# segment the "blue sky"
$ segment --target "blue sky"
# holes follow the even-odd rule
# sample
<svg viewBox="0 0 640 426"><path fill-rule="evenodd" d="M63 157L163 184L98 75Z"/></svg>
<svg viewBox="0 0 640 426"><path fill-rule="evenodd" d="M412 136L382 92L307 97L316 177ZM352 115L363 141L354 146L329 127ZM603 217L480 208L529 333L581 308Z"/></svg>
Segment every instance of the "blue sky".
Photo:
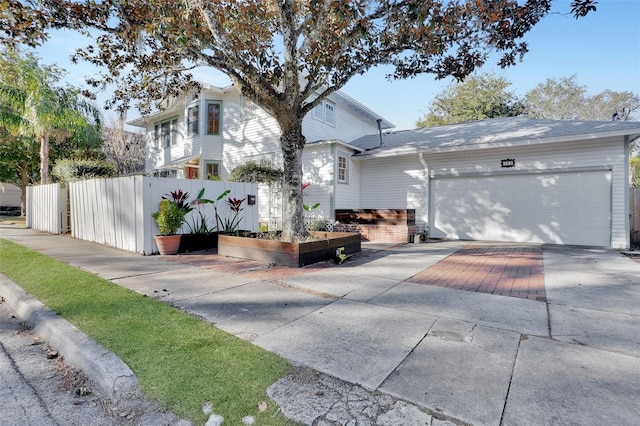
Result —
<svg viewBox="0 0 640 426"><path fill-rule="evenodd" d="M520 96L548 78L562 78L576 74L578 83L587 87L591 95L606 89L618 91L632 91L640 95L640 0L599 0L596 12L577 20L569 15L552 14L548 16L525 37L530 49L524 60L513 67L503 70L494 65L496 61L491 61L480 70L502 76L512 83L510 89ZM430 101L450 83L452 79L436 80L433 75L422 75L417 78L399 81L390 81L385 77L390 69L379 67L361 76L356 76L344 87L343 91L394 123L398 130L415 127L415 122L427 111ZM69 57L77 47L86 46L87 40L76 34L67 31L55 33L49 41L36 52L46 64L56 63L70 73L66 81L76 86L84 88L84 77L97 71L85 63L74 65L69 61ZM227 85L230 81L218 71L199 72L196 78L214 85ZM555 1L554 11L569 12L570 0ZM100 93L98 99L102 104L109 93ZM137 111L130 111L128 119L138 117Z"/></svg>

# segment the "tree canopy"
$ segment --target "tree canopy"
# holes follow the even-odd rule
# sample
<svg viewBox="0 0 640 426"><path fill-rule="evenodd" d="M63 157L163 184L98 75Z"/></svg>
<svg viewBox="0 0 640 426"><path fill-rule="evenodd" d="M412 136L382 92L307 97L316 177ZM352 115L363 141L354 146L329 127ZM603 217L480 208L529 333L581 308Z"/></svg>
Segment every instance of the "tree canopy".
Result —
<svg viewBox="0 0 640 426"><path fill-rule="evenodd" d="M507 88L512 84L508 80L489 74L470 75L465 81L451 84L435 97L429 105L428 113L416 122L417 127L427 127L465 122L490 118L515 116L519 115L539 119L565 119L607 121L612 120L630 120L634 113L640 110L640 97L630 91L619 92L608 89L591 96L587 94L588 88L577 83L577 76L557 79L549 79L530 90L521 98Z"/></svg>
<svg viewBox="0 0 640 426"><path fill-rule="evenodd" d="M50 147L48 143L52 140L60 144L73 140L75 146L99 144L100 139L99 129L101 118L97 108L81 96L78 89L68 86L60 86L59 82L64 75L65 71L55 66L41 65L35 55L11 48L0 50L0 127L13 137L25 137L40 145L40 177L42 183L48 183Z"/></svg>
<svg viewBox="0 0 640 426"><path fill-rule="evenodd" d="M416 123L417 127L431 127L440 125L458 123L491 118L515 116L519 115L524 111L524 106L513 92L506 90L512 84L503 77L498 77L492 74L484 73L467 77L463 82L450 84L439 94L432 101L425 116Z"/></svg>
<svg viewBox="0 0 640 426"><path fill-rule="evenodd" d="M187 90L197 88L189 71L198 66L209 66L225 72L242 93L273 116L281 128L280 142L284 164L284 238L292 239L304 236L301 155L305 140L302 134L302 118L325 97L338 90L352 77L381 64L392 66L391 78L404 78L431 72L437 79L451 76L461 80L487 61L489 52L500 52L499 66L514 65L528 49L521 38L550 11L553 0L459 0L350 0L223 0L214 2L203 0L104 0L100 1L34 0L29 2L9 1L8 9L0 17L4 41L36 44L46 38L46 29L64 27L86 32L91 28L100 32L95 44L79 52L76 57L104 67L107 71L91 82L97 87L112 83L118 84L111 105L125 111L131 99L138 99L137 106L145 113L169 96L180 96ZM576 18L595 10L594 0L572 0L571 11Z"/></svg>
<svg viewBox="0 0 640 426"><path fill-rule="evenodd" d="M569 77L557 79L548 79L543 83L539 84L525 95L526 115L531 118L548 119L577 119L606 121L611 119L628 120L633 112L640 110L640 98L631 91L618 92L610 90L606 90L595 95L588 96L588 87L578 84L576 74Z"/></svg>

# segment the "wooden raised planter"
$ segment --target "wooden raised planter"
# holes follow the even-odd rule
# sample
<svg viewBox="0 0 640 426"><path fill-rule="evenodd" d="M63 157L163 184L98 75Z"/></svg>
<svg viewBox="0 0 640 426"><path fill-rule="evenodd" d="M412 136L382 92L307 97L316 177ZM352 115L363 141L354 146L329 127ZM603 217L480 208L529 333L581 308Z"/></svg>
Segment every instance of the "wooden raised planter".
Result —
<svg viewBox="0 0 640 426"><path fill-rule="evenodd" d="M285 242L273 240L225 235L218 235L218 254L228 256L268 262L294 267L299 267L336 258L336 252L338 248L344 247L343 253L348 255L360 252L361 248L361 239L359 233L327 232L312 232L318 239L310 241L296 242Z"/></svg>

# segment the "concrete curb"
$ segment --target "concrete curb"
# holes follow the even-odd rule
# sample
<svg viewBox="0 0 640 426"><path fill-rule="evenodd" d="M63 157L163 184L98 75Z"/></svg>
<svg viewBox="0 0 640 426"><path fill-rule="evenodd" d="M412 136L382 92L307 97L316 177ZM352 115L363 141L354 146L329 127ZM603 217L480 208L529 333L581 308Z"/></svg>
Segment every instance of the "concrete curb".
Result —
<svg viewBox="0 0 640 426"><path fill-rule="evenodd" d="M138 390L138 379L130 368L120 359L101 345L91 339L76 327L52 311L5 276L0 273L0 296L4 297L5 303L38 335L47 340L50 346L62 354L68 363L81 370L93 383L102 395L113 400L118 400Z"/></svg>

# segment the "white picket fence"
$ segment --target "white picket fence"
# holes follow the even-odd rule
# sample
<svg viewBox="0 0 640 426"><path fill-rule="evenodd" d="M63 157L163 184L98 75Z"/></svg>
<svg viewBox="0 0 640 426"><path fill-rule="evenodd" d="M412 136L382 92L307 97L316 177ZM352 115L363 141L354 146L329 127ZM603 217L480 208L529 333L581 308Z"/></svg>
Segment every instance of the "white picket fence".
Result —
<svg viewBox="0 0 640 426"><path fill-rule="evenodd" d="M26 227L51 233L58 234L66 232L68 228L67 201L67 191L58 184L48 184L50 185L31 186L27 187L26 214Z"/></svg>
<svg viewBox="0 0 640 426"><path fill-rule="evenodd" d="M134 176L110 179L96 179L73 182L69 185L71 233L72 237L147 255L157 252L157 247L153 238L159 232L151 214L156 211L163 195L180 189L189 193L189 200L194 200L204 187L204 198L215 200L227 189L231 190L229 197L243 199L250 195L258 196L257 184L200 180L176 179ZM27 215L27 226L32 228L54 233L62 233L62 227L40 227L51 221L53 217L66 216L62 209L62 204L50 207L49 192L54 192L53 185L44 185L30 188L33 192ZM242 205L244 210L240 213L239 229L257 231L258 227L258 203L250 206L246 199ZM217 203L219 215L223 218L229 218L233 213L223 199ZM211 226L216 222L212 204L204 204L201 208ZM191 223L199 217L195 209L187 215L187 222ZM181 233L189 232L186 225L182 227ZM56 213L52 209L56 207L60 209ZM29 221L30 216L39 219Z"/></svg>

